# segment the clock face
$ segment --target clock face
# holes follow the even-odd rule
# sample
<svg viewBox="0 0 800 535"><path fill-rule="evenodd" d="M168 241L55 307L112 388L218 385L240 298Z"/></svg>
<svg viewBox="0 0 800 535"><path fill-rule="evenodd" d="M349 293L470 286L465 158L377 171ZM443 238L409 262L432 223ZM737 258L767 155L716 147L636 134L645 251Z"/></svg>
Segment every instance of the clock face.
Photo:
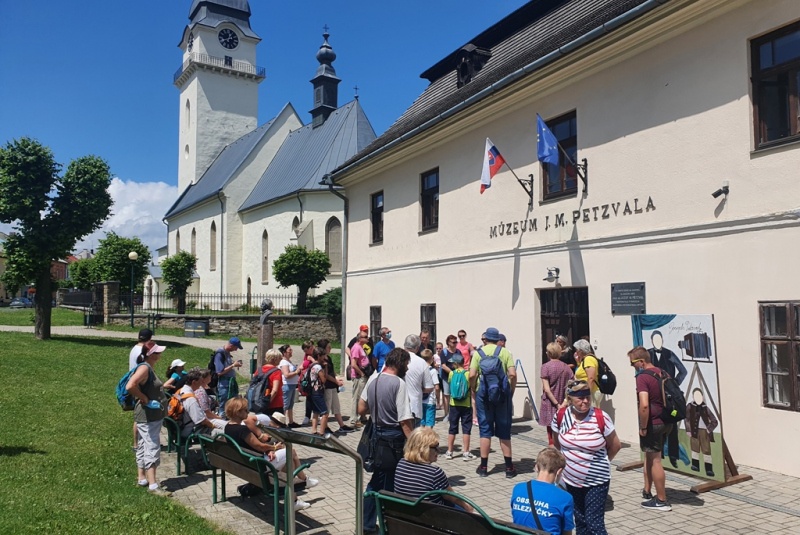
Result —
<svg viewBox="0 0 800 535"><path fill-rule="evenodd" d="M229 29L224 29L219 32L218 37L220 43L224 48L229 49L235 49L238 45L239 41L238 37L234 31Z"/></svg>

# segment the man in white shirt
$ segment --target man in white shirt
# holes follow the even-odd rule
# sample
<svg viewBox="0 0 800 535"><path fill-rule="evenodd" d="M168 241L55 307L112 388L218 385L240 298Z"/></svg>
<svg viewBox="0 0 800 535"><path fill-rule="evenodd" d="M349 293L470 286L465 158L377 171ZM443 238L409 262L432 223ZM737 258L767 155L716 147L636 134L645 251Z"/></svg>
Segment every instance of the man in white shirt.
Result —
<svg viewBox="0 0 800 535"><path fill-rule="evenodd" d="M149 328L144 328L140 330L138 337L138 342L131 350L129 356L129 369L134 369L137 365L137 360L141 353L142 348L146 342L150 341L154 333Z"/></svg>
<svg viewBox="0 0 800 535"><path fill-rule="evenodd" d="M431 393L435 388L428 370L430 366L420 357L413 352L420 347L421 341L420 336L413 334L407 336L404 343L404 347L409 354L411 359L408 368L405 379L406 387L410 406L414 419L414 428L418 427L423 415L423 406L422 399L424 394Z"/></svg>

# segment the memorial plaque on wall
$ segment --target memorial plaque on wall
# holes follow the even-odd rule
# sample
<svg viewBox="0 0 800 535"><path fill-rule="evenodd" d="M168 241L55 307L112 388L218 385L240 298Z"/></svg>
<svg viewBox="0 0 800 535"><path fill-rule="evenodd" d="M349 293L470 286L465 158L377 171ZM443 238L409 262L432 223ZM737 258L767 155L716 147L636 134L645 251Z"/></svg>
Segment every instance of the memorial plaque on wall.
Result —
<svg viewBox="0 0 800 535"><path fill-rule="evenodd" d="M645 282L636 282L634 283L616 283L611 285L611 307L613 315L623 315L646 314L646 305Z"/></svg>

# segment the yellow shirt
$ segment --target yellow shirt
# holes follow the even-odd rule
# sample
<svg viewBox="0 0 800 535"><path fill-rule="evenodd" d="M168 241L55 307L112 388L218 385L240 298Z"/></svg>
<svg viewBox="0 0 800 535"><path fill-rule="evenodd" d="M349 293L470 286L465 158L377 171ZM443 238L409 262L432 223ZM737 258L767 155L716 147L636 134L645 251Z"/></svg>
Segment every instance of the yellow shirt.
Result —
<svg viewBox="0 0 800 535"><path fill-rule="evenodd" d="M593 393L599 389L598 385L596 381L597 377L596 376L599 365L597 359L593 356L588 355L583 357L581 364L575 369L575 379L584 381L588 383L589 382L587 373L585 368L594 368L595 372L595 380L591 384L591 392Z"/></svg>

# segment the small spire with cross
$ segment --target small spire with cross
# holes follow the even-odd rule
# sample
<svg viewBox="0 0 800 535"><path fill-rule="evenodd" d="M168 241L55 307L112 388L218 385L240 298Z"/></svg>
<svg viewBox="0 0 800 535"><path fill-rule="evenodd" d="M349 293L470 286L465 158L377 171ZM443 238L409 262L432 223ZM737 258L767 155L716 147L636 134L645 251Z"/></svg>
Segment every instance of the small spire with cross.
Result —
<svg viewBox="0 0 800 535"><path fill-rule="evenodd" d="M357 85L353 88L355 92L355 100L358 100L359 98L358 91L359 89Z"/></svg>
<svg viewBox="0 0 800 535"><path fill-rule="evenodd" d="M329 27L326 23L323 27L324 33L325 34L329 34Z"/></svg>

